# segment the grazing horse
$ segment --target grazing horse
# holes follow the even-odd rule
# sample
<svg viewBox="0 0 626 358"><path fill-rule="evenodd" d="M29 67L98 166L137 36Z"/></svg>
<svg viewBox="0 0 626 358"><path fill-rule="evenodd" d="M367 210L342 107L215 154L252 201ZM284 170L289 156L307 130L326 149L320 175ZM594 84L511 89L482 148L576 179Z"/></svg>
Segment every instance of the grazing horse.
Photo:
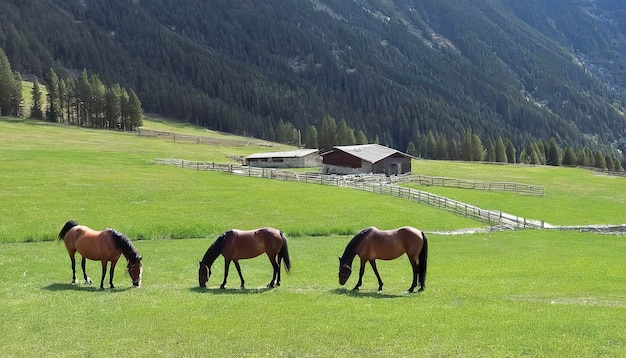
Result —
<svg viewBox="0 0 626 358"><path fill-rule="evenodd" d="M114 270L119 257L123 254L126 258L128 262L127 266L128 272L131 277L133 286L140 287L142 274L142 258L127 237L120 233L112 229L106 229L102 231L96 231L88 227L79 224L73 220L69 220L64 226L59 234L59 240L63 240L70 256L73 274L73 278L72 283L76 283L75 264L75 253L78 252L82 256L81 265L83 272L85 283L91 284L92 282L85 272L86 259L101 261L102 267L102 272L100 288L104 289L103 285L107 267L109 261L111 262L110 273L110 288L114 288L113 282Z"/></svg>
<svg viewBox="0 0 626 358"><path fill-rule="evenodd" d="M281 262L284 258L284 266L287 273L289 273L291 266L286 239L283 232L274 228L265 227L256 230L244 231L235 229L222 233L208 249L203 258L199 263L199 283L200 287L206 287L206 283L211 275L211 266L220 254L224 257L225 262L224 273L224 277L220 289L224 289L226 284L231 261L233 261L239 275L241 282L240 288L244 288L244 281L238 260L254 258L264 253L266 253L273 267L273 274L272 279L267 286L269 289L280 285L281 276L280 271Z"/></svg>
<svg viewBox="0 0 626 358"><path fill-rule="evenodd" d="M383 283L377 269L375 259L390 260L396 259L406 252L412 267L413 273L413 282L408 291L412 293L418 282L418 274L420 287L417 292L424 291L427 265L428 245L426 236L423 232L412 227L405 226L394 230L382 230L372 227L363 230L353 237L346 247L343 256L339 258L339 284L344 285L350 276L352 263L355 256L360 255L360 269L358 282L352 290L358 290L361 285L366 262L369 262L378 280L379 287L378 291L382 291Z"/></svg>

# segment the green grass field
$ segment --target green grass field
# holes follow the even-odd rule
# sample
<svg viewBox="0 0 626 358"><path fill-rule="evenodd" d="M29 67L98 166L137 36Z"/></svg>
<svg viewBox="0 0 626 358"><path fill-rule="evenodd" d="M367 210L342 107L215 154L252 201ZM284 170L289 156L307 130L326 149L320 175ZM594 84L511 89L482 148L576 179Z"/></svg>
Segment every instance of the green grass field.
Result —
<svg viewBox="0 0 626 358"><path fill-rule="evenodd" d="M460 235L429 234L430 250L426 291L420 294L404 294L412 279L407 258L377 263L386 289L377 294L374 274L368 265L360 293L350 291L356 281L355 273L344 288L337 283L337 260L351 236L370 224L383 228L412 225L429 232L481 227L485 224L406 200L343 188L251 178L153 165L154 157L227 162L226 155L243 155L268 148L227 148L181 143L114 132L98 131L19 120L0 120L0 303L0 356L249 356L346 357L350 356L515 357L620 357L626 352L626 267L623 262L626 243L622 236L563 231L507 231ZM597 176L579 169L522 167L419 161L413 167L422 174L479 180L512 181L546 186L546 197L441 188L421 188L477 205L548 221L555 224L622 223L624 203L624 179ZM100 263L89 261L86 268L95 285L71 285L70 262L63 244L53 241L65 221L71 218L94 228L113 227L129 235L144 258L143 287L133 290L122 259L115 273L116 290L98 291ZM245 229L268 225L287 232L293 268L276 290L263 289L272 275L269 261L262 257L240 262L248 289L240 291L236 272L232 266L226 291L217 289L222 280L223 259L217 259L207 289L197 288L197 261L219 233L233 227Z"/></svg>
<svg viewBox="0 0 626 358"><path fill-rule="evenodd" d="M544 197L516 194L508 192L495 192L451 188L410 186L483 208L498 210L530 219L542 220L554 225L566 225L624 224L626 220L624 213L626 206L626 178L603 175L583 169L541 166L511 166L462 162L451 163L443 161L419 160L414 165L414 170L423 175L456 178L479 181L504 182L513 182L544 186L546 193Z"/></svg>

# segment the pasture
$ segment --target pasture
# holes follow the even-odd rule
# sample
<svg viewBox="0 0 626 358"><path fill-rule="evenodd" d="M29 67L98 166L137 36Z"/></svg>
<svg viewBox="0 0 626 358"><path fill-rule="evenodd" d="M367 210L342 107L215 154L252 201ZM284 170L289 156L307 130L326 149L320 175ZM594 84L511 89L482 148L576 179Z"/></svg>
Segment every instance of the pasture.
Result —
<svg viewBox="0 0 626 358"><path fill-rule="evenodd" d="M459 235L429 234L429 260L425 292L418 294L404 294L413 279L407 258L377 262L385 287L380 294L371 268L367 266L361 291L354 294L355 273L344 287L337 283L338 259L349 240L361 228L372 225L385 229L410 224L427 232L486 227L481 223L401 199L341 188L242 177L153 165L153 158L168 157L224 162L227 154L243 155L268 148L223 148L143 138L128 134L0 119L0 303L2 356L321 356L473 356L477 357L550 356L622 356L626 350L626 267L623 262L626 245L623 237L564 231L506 231ZM467 179L484 180L482 176L527 178L509 180L546 186L547 197L525 197L511 193L477 193L461 189L427 188L448 191L471 204L492 207L472 201L497 194L493 202L509 213L541 218L558 208L561 213L548 222L563 225L572 206L557 204L568 196L594 199L594 190L617 191L604 200L592 201L585 216L590 223L624 223L618 215L606 220L609 211L623 211L625 179L607 178L576 170L558 176L575 184L548 181L559 169L472 165L471 170L458 171ZM143 287L135 290L118 262L114 290L99 291L97 285L71 285L71 267L64 245L53 241L65 221L72 218L94 228L112 227L128 235L144 259ZM271 225L287 232L293 273L283 276L281 287L271 290L263 288L271 277L271 266L265 257L240 262L248 289L240 291L235 270L231 270L226 290L217 290L222 278L223 260L217 259L206 290L198 288L197 263L218 234L233 227L246 229ZM432 175L449 176L458 163L418 162ZM87 262L87 271L93 277L99 277L100 263Z"/></svg>

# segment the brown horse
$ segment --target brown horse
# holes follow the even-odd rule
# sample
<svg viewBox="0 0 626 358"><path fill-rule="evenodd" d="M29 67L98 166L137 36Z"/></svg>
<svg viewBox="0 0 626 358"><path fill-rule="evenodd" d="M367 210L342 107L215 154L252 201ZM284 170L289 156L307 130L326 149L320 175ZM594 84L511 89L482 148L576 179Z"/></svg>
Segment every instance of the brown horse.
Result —
<svg viewBox="0 0 626 358"><path fill-rule="evenodd" d="M70 256L73 274L73 278L72 283L76 283L75 264L75 254L77 250L82 257L81 265L83 272L85 283L91 284L92 282L85 272L86 259L101 261L102 267L102 274L100 288L104 289L103 285L107 267L109 261L111 262L110 275L110 288L114 288L113 282L114 270L119 257L123 254L126 258L128 262L127 268L128 272L131 277L133 286L138 287L141 285L142 270L142 258L127 237L120 233L112 229L106 229L102 231L96 231L86 226L80 225L74 220L69 220L64 226L59 234L59 240L63 240Z"/></svg>
<svg viewBox="0 0 626 358"><path fill-rule="evenodd" d="M423 232L412 227L405 226L394 230L382 230L372 227L363 230L353 237L345 249L343 256L339 258L339 284L344 285L350 276L352 263L355 256L360 255L360 266L359 279L353 290L358 290L361 285L366 262L369 262L378 280L379 287L378 291L382 291L383 283L377 269L375 259L390 260L395 259L406 253L412 266L413 274L413 282L407 292L412 292L417 285L419 276L420 287L418 292L423 291L425 284L428 248L427 238Z"/></svg>
<svg viewBox="0 0 626 358"><path fill-rule="evenodd" d="M239 275L241 282L240 288L244 288L244 281L238 260L254 258L264 253L266 253L273 267L273 274L272 279L267 286L269 289L280 285L281 276L280 271L281 262L284 258L284 266L287 273L289 273L291 266L287 245L287 241L282 231L272 228L267 227L255 230L243 231L234 229L221 234L211 246L207 250L203 258L199 263L199 283L200 287L205 287L208 280L211 275L211 266L220 254L224 257L225 262L224 277L220 289L224 289L226 284L231 261L233 261Z"/></svg>

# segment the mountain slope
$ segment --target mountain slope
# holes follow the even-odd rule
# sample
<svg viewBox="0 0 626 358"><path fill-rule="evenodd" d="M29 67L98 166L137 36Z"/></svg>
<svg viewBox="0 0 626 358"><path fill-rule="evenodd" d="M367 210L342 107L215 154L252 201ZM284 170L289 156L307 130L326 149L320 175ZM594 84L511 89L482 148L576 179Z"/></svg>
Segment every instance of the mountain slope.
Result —
<svg viewBox="0 0 626 358"><path fill-rule="evenodd" d="M379 136L381 143L404 150L410 141L417 143L429 130L457 141L463 131L470 128L486 142L502 136L520 147L532 139L555 137L560 143L574 146L607 145L626 137L626 120L620 111L624 106L624 39L624 1L421 0L213 0L209 1L69 0L0 1L0 42L15 70L40 76L51 66L71 73L85 68L107 80L134 88L148 112L156 112L215 129L273 139L281 119L302 130L313 124L319 128L323 115L344 118L350 127L363 130L370 139Z"/></svg>

